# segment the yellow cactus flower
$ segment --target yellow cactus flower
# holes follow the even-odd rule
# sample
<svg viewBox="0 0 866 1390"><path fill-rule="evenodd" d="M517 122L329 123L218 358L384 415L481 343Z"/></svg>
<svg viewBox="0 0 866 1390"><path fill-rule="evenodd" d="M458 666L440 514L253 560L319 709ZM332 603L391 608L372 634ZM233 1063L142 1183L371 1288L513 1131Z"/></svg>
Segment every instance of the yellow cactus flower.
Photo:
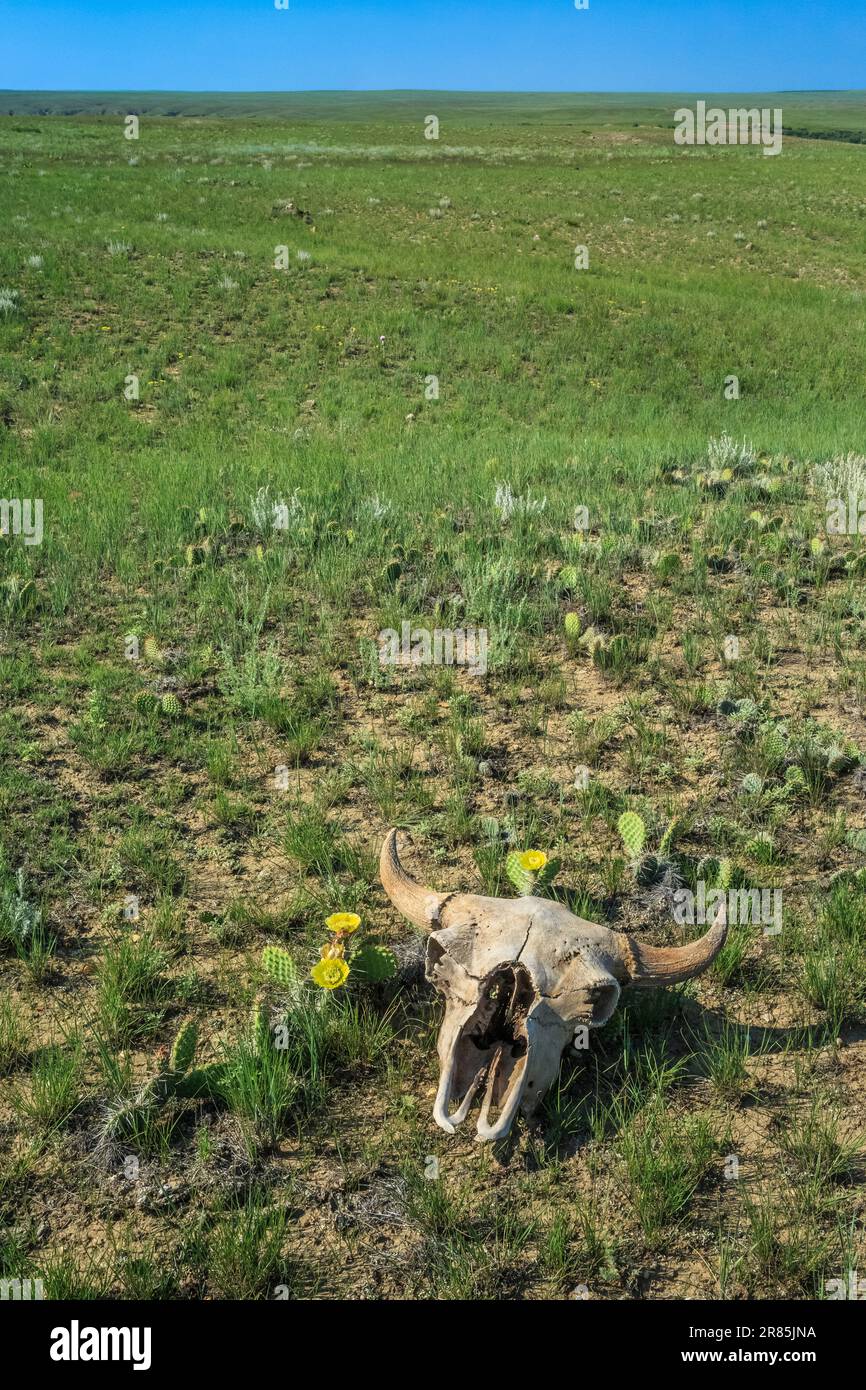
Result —
<svg viewBox="0 0 866 1390"><path fill-rule="evenodd" d="M342 959L322 959L314 966L311 972L312 978L316 984L325 989L331 990L341 987L345 982L350 972L348 964Z"/></svg>
<svg viewBox="0 0 866 1390"><path fill-rule="evenodd" d="M333 932L344 934L355 932L361 923L361 919L359 915L349 912L339 912L333 914L326 919L326 926Z"/></svg>
<svg viewBox="0 0 866 1390"><path fill-rule="evenodd" d="M537 850L528 850L519 855L519 863L521 868L527 872L534 873L538 873L544 868L547 863L547 856L544 852Z"/></svg>

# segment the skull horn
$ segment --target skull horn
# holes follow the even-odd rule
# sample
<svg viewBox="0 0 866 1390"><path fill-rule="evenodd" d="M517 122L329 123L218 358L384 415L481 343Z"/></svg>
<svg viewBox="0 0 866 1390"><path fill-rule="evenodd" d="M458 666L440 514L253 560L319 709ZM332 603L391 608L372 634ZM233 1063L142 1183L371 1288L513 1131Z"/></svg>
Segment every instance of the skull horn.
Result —
<svg viewBox="0 0 866 1390"><path fill-rule="evenodd" d="M447 898L453 895L438 893L417 883L402 867L397 850L397 831L393 828L388 834L382 847L380 858L380 878L387 895L396 908L412 923L426 930L435 930L439 923L440 911Z"/></svg>
<svg viewBox="0 0 866 1390"><path fill-rule="evenodd" d="M724 945L728 930L725 900L723 896L712 925L701 939L684 946L657 948L629 939L629 953L632 959L628 961L629 984L651 986L675 984L698 975L710 965Z"/></svg>

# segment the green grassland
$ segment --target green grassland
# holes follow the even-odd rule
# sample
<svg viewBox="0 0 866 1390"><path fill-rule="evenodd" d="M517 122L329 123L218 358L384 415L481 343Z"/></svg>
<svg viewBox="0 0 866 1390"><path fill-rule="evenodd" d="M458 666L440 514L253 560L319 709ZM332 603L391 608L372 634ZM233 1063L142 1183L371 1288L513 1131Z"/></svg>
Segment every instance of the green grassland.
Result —
<svg viewBox="0 0 866 1390"><path fill-rule="evenodd" d="M823 1297L826 1282L864 1264L864 1095L866 1091L866 553L861 536L826 535L826 489L866 480L866 153L854 140L786 138L782 152L675 147L672 113L686 98L435 94L2 94L0 123L0 494L44 500L44 543L0 537L0 1252L3 1274L41 1276L50 1296L569 1298ZM587 915L657 943L685 940L663 897L637 878L615 828L626 808L642 814L655 848L673 819L669 853L685 881L727 858L741 883L783 890L783 932L738 929L706 977L625 1002L564 1071L540 1118L492 1150L433 1125L438 1007L420 978L421 935L398 918L377 883L376 852L389 825L411 832L413 870L439 888L512 893L504 868L508 847L539 847L563 860L556 886ZM407 619L427 627L488 629L490 670L380 668L376 634ZM333 910L359 911L367 938L394 950L398 976L325 994L307 979ZM783 106L786 127L856 135L866 129L863 94L792 94L718 102ZM169 1048L195 1020L198 1063L218 1067L219 1086L167 1084ZM289 951L298 976L276 983L261 967L265 945ZM284 1028L281 1051L257 1045L263 1018ZM142 113L139 140L123 138L128 111Z"/></svg>
<svg viewBox="0 0 866 1390"><path fill-rule="evenodd" d="M101 115L137 112L154 116L258 117L308 122L312 118L341 122L382 120L416 122L421 105L427 112L443 110L453 119L477 129L489 123L514 125L555 123L590 128L608 125L615 130L637 123L669 128L675 109L705 98L709 104L731 108L745 104L784 110L785 125L855 137L866 133L866 113L862 91L758 93L745 97L740 93L584 93L445 92L435 91L203 93L167 92L28 92L0 89L0 112L11 115Z"/></svg>

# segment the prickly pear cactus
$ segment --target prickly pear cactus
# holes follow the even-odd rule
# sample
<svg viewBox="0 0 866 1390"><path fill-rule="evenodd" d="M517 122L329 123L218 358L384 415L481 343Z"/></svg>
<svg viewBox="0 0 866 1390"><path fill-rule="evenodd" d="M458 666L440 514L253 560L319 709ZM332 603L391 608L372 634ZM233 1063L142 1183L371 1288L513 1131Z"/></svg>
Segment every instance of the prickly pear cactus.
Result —
<svg viewBox="0 0 866 1390"><path fill-rule="evenodd" d="M666 861L660 861L656 855L648 854L640 858L635 871L635 879L640 887L650 887L660 878L663 872L662 864Z"/></svg>
<svg viewBox="0 0 866 1390"><path fill-rule="evenodd" d="M802 769L799 765L792 765L785 770L784 781L786 786L791 793L799 793L805 791L807 787L806 779Z"/></svg>
<svg viewBox="0 0 866 1390"><path fill-rule="evenodd" d="M392 952L387 948L380 945L368 943L353 953L351 959L351 970L366 982L378 983L391 978L396 974L397 962Z"/></svg>
<svg viewBox="0 0 866 1390"><path fill-rule="evenodd" d="M753 733L760 717L760 710L755 701L749 698L745 698L734 701L728 700L721 701L717 707L717 712L729 720L735 733L742 736L748 736Z"/></svg>
<svg viewBox="0 0 866 1390"><path fill-rule="evenodd" d="M582 633L578 639L578 644L580 648L588 652L589 656L594 658L596 651L604 647L604 637L593 627L591 626Z"/></svg>
<svg viewBox="0 0 866 1390"><path fill-rule="evenodd" d="M198 1040L198 1026L196 1020L190 1020L181 1026L172 1046L169 1061L169 1067L171 1072L183 1074L188 1071L194 1061Z"/></svg>
<svg viewBox="0 0 866 1390"><path fill-rule="evenodd" d="M185 549L185 562L188 567L192 567L204 564L210 554L211 548L209 540L199 543L187 545Z"/></svg>
<svg viewBox="0 0 866 1390"><path fill-rule="evenodd" d="M617 827L624 846L630 857L635 860L640 857L646 838L646 827L644 822L638 814L632 811L626 811L618 818Z"/></svg>
<svg viewBox="0 0 866 1390"><path fill-rule="evenodd" d="M520 856L518 852L514 851L507 856L505 865L508 878L521 896L532 896L534 884L534 875L523 868L520 862Z"/></svg>
<svg viewBox="0 0 866 1390"><path fill-rule="evenodd" d="M136 693L133 704L139 713L150 714L158 708L160 703L156 695L151 690L143 689Z"/></svg>
<svg viewBox="0 0 866 1390"><path fill-rule="evenodd" d="M502 838L502 827L497 817L482 817L480 821L480 828L486 841L492 845L498 845Z"/></svg>
<svg viewBox="0 0 866 1390"><path fill-rule="evenodd" d="M735 718L739 723L751 726L760 716L760 710L756 702L748 698L737 701L737 708L735 714Z"/></svg>
<svg viewBox="0 0 866 1390"><path fill-rule="evenodd" d="M659 854L663 857L667 856L675 841L683 832L684 822L679 818L673 817L669 823L661 839L659 846Z"/></svg>
<svg viewBox="0 0 866 1390"><path fill-rule="evenodd" d="M560 868L560 860L549 860L544 853L537 851L512 851L506 858L505 869L508 877L521 896L529 896L538 895L552 884Z"/></svg>
<svg viewBox="0 0 866 1390"><path fill-rule="evenodd" d="M856 764L857 760L846 748L839 744L832 744L827 752L827 766L829 771L836 774L840 774L850 771Z"/></svg>
<svg viewBox="0 0 866 1390"><path fill-rule="evenodd" d="M276 982L284 986L289 986L295 984L297 980L297 972L294 962L288 952L278 946L266 946L262 954L262 963L265 970Z"/></svg>
<svg viewBox="0 0 866 1390"><path fill-rule="evenodd" d="M771 727L764 732L761 740L760 749L762 757L771 770L780 766L787 754L787 741L779 727Z"/></svg>
<svg viewBox="0 0 866 1390"><path fill-rule="evenodd" d="M214 1062L195 1068L180 1078L176 1085L175 1094L185 1099L208 1099L217 1100L221 1098L221 1087L228 1070L227 1064L222 1062Z"/></svg>

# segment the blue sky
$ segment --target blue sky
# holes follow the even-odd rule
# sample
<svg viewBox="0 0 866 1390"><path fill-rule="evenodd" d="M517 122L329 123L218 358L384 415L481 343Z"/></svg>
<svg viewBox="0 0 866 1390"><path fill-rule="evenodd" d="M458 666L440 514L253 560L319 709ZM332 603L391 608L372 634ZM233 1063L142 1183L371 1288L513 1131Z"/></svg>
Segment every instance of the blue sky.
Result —
<svg viewBox="0 0 866 1390"><path fill-rule="evenodd" d="M274 0L0 0L0 87L21 89L138 90L468 89L557 91L714 91L851 88L866 87L866 0L589 0L589 10L577 11L572 0L290 0L288 11L276 10Z"/></svg>

